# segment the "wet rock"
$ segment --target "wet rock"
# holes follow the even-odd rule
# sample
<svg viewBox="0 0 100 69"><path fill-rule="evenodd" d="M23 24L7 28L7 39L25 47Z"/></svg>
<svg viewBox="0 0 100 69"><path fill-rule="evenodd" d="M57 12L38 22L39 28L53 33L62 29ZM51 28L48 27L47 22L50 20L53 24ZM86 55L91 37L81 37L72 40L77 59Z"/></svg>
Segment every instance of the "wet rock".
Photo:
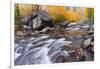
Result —
<svg viewBox="0 0 100 69"><path fill-rule="evenodd" d="M21 37L25 35L27 35L21 31L17 31L16 36Z"/></svg>
<svg viewBox="0 0 100 69"><path fill-rule="evenodd" d="M69 23L68 21L63 21L65 22L60 23L61 28L67 28L67 27Z"/></svg>
<svg viewBox="0 0 100 69"><path fill-rule="evenodd" d="M38 16L32 20L30 24L31 24L30 27L31 25L33 29L35 29L39 27L40 27L42 22L40 17Z"/></svg>
<svg viewBox="0 0 100 69"><path fill-rule="evenodd" d="M29 31L30 29L30 27L26 25L22 25L22 29L26 31Z"/></svg>
<svg viewBox="0 0 100 69"><path fill-rule="evenodd" d="M90 26L86 24L87 25L80 26L83 28L87 30L91 27Z"/></svg>
<svg viewBox="0 0 100 69"><path fill-rule="evenodd" d="M69 52L69 55L67 59L67 62L76 62L79 61L77 62L81 61L85 61L85 59L84 52L82 48L80 48L72 52Z"/></svg>
<svg viewBox="0 0 100 69"><path fill-rule="evenodd" d="M87 31L83 29L75 29L77 30L72 29L72 31L68 30L66 36L73 37L78 36L87 35Z"/></svg>
<svg viewBox="0 0 100 69"><path fill-rule="evenodd" d="M33 18L34 16L35 15L36 17L36 15L38 16L33 19L33 29L40 30L41 30L47 26L48 27L52 27L50 28L54 27L54 26L53 22L48 12L44 11L39 11L35 14L34 13ZM39 19L36 19L37 18Z"/></svg>
<svg viewBox="0 0 100 69"><path fill-rule="evenodd" d="M61 55L57 57L55 63L62 63L66 61L65 57L62 55Z"/></svg>
<svg viewBox="0 0 100 69"><path fill-rule="evenodd" d="M45 11L41 10L42 11L37 11L37 12L32 14L32 16L36 16L36 15L40 17L41 18L43 18L41 19L47 21L51 20L51 17L49 13Z"/></svg>
<svg viewBox="0 0 100 69"><path fill-rule="evenodd" d="M51 60L55 63L59 63L66 62L67 57L68 55L67 51L59 51L54 53L50 56L51 58Z"/></svg>
<svg viewBox="0 0 100 69"><path fill-rule="evenodd" d="M90 35L94 35L94 31L88 31L89 36Z"/></svg>
<svg viewBox="0 0 100 69"><path fill-rule="evenodd" d="M95 38L91 39L91 42L89 46L85 48L87 49L87 50L94 54L94 39Z"/></svg>
<svg viewBox="0 0 100 69"><path fill-rule="evenodd" d="M73 22L71 23L68 24L69 27L78 25L78 23Z"/></svg>
<svg viewBox="0 0 100 69"><path fill-rule="evenodd" d="M84 49L85 57L85 61L93 61L94 59L94 38L88 38L88 39L84 41L82 48Z"/></svg>
<svg viewBox="0 0 100 69"><path fill-rule="evenodd" d="M94 31L94 25L91 26L92 31Z"/></svg>
<svg viewBox="0 0 100 69"><path fill-rule="evenodd" d="M46 32L54 30L54 28L46 27L39 32Z"/></svg>
<svg viewBox="0 0 100 69"><path fill-rule="evenodd" d="M77 54L76 59L81 60L79 61L84 61L85 60L84 55L84 50L81 48L80 47L77 51Z"/></svg>
<svg viewBox="0 0 100 69"><path fill-rule="evenodd" d="M94 42L94 38L89 38L87 39L83 42L82 46L83 45L83 48L87 48L88 46L93 46L94 44L93 42ZM92 43L93 43L93 44ZM92 45L91 45L92 44Z"/></svg>
<svg viewBox="0 0 100 69"><path fill-rule="evenodd" d="M94 59L94 52L89 51L91 50L90 46L88 49L84 51L85 53L85 61L93 61ZM90 48L90 49L89 50L89 48Z"/></svg>
<svg viewBox="0 0 100 69"><path fill-rule="evenodd" d="M72 32L80 30L80 28L69 28L69 32Z"/></svg>
<svg viewBox="0 0 100 69"><path fill-rule="evenodd" d="M88 39L84 41L83 45L86 47L90 45L91 41L91 39Z"/></svg>

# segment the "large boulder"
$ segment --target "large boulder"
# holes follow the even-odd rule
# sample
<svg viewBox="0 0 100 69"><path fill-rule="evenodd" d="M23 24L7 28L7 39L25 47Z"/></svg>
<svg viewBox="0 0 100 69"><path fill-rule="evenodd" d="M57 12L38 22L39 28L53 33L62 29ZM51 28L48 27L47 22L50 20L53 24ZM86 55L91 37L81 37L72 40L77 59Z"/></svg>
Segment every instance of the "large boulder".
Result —
<svg viewBox="0 0 100 69"><path fill-rule="evenodd" d="M29 26L34 30L39 30L40 31L46 27L50 27L50 28L54 27L53 21L52 20L48 12L44 11L39 11L35 12L32 14L30 19L29 20L28 26Z"/></svg>
<svg viewBox="0 0 100 69"><path fill-rule="evenodd" d="M31 17L33 17L32 20L34 17L35 16L37 15L38 16L43 20L48 21L52 19L49 13L45 11L44 11L40 10L42 11L38 11L34 13L33 13Z"/></svg>
<svg viewBox="0 0 100 69"><path fill-rule="evenodd" d="M49 27L53 27L54 25L49 13L45 11L39 11L33 15L37 15L38 19L37 18L37 22L38 26L37 24L37 30L41 30L45 27L48 26ZM36 22L35 20L33 23L33 27L35 22L36 24ZM33 18L33 20L34 20L34 19ZM34 30L34 27L33 28ZM36 28L36 27L35 26L35 28Z"/></svg>
<svg viewBox="0 0 100 69"><path fill-rule="evenodd" d="M61 51L57 52L54 52L56 53L52 55L51 60L55 63L61 63L66 62L66 60L68 56L68 55L67 51Z"/></svg>

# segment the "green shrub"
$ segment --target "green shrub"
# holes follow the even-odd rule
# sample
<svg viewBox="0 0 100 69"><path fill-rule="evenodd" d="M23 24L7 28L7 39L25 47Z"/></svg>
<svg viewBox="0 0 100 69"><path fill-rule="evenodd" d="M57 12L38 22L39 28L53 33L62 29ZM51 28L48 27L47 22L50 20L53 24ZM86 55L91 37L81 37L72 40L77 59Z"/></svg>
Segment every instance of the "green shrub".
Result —
<svg viewBox="0 0 100 69"><path fill-rule="evenodd" d="M18 4L15 4L15 8L14 13L15 11L14 15L15 23L15 32L20 31L22 28L21 17L19 8Z"/></svg>
<svg viewBox="0 0 100 69"><path fill-rule="evenodd" d="M87 8L87 11L88 15L87 15L89 22L94 23L94 8Z"/></svg>

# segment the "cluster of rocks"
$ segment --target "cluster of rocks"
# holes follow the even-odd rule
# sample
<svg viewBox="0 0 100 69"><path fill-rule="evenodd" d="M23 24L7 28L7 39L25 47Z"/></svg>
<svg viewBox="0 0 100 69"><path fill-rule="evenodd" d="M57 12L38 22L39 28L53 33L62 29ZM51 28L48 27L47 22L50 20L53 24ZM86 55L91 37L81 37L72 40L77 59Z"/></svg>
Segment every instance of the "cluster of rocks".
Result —
<svg viewBox="0 0 100 69"><path fill-rule="evenodd" d="M50 28L54 27L53 21L52 20L49 14L50 13L48 13L45 11L37 11L35 14L35 11L32 15L24 17L23 17L21 21L22 21L23 25L23 29L26 30L30 30L34 31L35 30L39 30L40 31L46 27L50 27Z"/></svg>
<svg viewBox="0 0 100 69"><path fill-rule="evenodd" d="M69 55L66 60L65 62L69 62L84 61L93 61L94 59L94 27L93 26L95 25L89 25L89 23L83 23L79 24L75 23L69 23L71 24L67 24L63 25L64 29L63 30L65 29L66 31L64 31L62 35L67 36L64 38L67 38L65 39L73 42L69 45L65 45L67 46L62 47L62 50L66 50L69 51ZM79 31L81 32L76 32ZM59 59L61 58L60 56ZM65 32L67 31L67 33Z"/></svg>
<svg viewBox="0 0 100 69"><path fill-rule="evenodd" d="M50 60L54 63L72 62L83 61L93 61L94 59L94 24L90 25L90 23L86 22L82 23L78 23L72 22L74 23L70 23L66 21L65 21L57 25L54 25L53 21L49 14L47 12L43 11L39 11L35 13L30 16L24 17L22 20L23 26L23 30L25 31L18 31L16 34L17 37L16 38L18 37L22 37L22 39L24 38L25 40L26 36L32 35L30 36L33 37L39 37L39 35L43 34L51 36L48 38L56 39L65 38L66 41L70 41L73 42L67 45L64 45L60 47L60 52L58 52L53 56L54 57ZM68 54L67 56L65 55L66 53L65 51L69 52L66 54ZM34 48L36 48L35 45ZM54 50L53 50L54 52L56 51ZM36 46L39 47L41 46ZM51 51L52 53L52 48Z"/></svg>

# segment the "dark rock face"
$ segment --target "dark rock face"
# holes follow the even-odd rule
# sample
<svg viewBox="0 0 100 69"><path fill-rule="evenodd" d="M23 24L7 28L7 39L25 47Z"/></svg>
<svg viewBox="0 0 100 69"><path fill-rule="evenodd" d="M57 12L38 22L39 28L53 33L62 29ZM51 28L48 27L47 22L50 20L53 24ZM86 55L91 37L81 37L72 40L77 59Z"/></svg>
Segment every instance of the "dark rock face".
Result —
<svg viewBox="0 0 100 69"><path fill-rule="evenodd" d="M76 50L70 53L69 52L69 57L67 57L67 62L76 62L79 61L77 62L81 61L85 61L85 59L84 52L82 48L80 48Z"/></svg>
<svg viewBox="0 0 100 69"><path fill-rule="evenodd" d="M50 27L50 28L54 27L54 24L48 12L44 11L39 11L35 13L30 16L27 16L23 17L21 21L22 21L24 28L25 29L27 30L28 29L32 30L30 29L34 30L38 30L41 31L42 29L46 27Z"/></svg>
<svg viewBox="0 0 100 69"><path fill-rule="evenodd" d="M41 30L46 27L46 26L51 28L54 27L53 21L52 20L49 14L50 13L48 13L44 11L38 11L38 12L31 16L30 22L31 21L37 18L38 17L40 18L38 19L37 19L37 24L40 23L39 26L34 27L36 28L32 27L32 28L37 30ZM31 25L34 26L34 24L36 21L34 22L35 21L31 22Z"/></svg>
<svg viewBox="0 0 100 69"><path fill-rule="evenodd" d="M48 27L53 28L54 26L53 22L51 21L53 20L48 21L42 20L41 24L42 23L39 27L38 27L35 29L40 31L46 27Z"/></svg>
<svg viewBox="0 0 100 69"><path fill-rule="evenodd" d="M66 61L65 57L62 55L61 55L57 57L55 63L62 63Z"/></svg>
<svg viewBox="0 0 100 69"><path fill-rule="evenodd" d="M36 15L39 16L42 20L48 21L52 19L50 15L48 12L44 11L41 10L41 11L37 11L37 12L32 14L33 17L36 16ZM34 19L34 18L33 19Z"/></svg>
<svg viewBox="0 0 100 69"><path fill-rule="evenodd" d="M89 39L85 39L82 45L82 49L84 50L84 58L86 61L90 61L94 60L94 38L87 38Z"/></svg>
<svg viewBox="0 0 100 69"><path fill-rule="evenodd" d="M52 55L51 59L53 62L54 63L62 63L66 62L67 56L68 58L68 53L65 53L65 51L60 51L58 52L53 55Z"/></svg>

